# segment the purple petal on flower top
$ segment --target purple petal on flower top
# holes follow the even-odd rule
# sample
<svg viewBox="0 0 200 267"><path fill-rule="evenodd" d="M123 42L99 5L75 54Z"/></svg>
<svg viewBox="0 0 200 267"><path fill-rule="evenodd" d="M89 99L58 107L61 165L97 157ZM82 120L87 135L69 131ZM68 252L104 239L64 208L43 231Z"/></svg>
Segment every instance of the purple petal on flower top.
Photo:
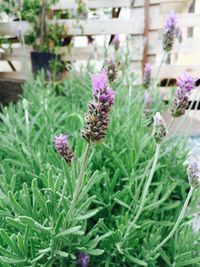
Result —
<svg viewBox="0 0 200 267"><path fill-rule="evenodd" d="M115 41L119 42L119 34L115 34L114 38L114 42L117 42Z"/></svg>
<svg viewBox="0 0 200 267"><path fill-rule="evenodd" d="M113 41L114 43L115 49L118 50L119 48L120 43L119 34L115 34Z"/></svg>
<svg viewBox="0 0 200 267"><path fill-rule="evenodd" d="M151 63L146 63L144 69L144 73L147 75L151 75L151 74L153 67Z"/></svg>
<svg viewBox="0 0 200 267"><path fill-rule="evenodd" d="M92 80L93 94L95 95L102 89L106 88L108 81L106 69L105 71L104 68L100 74L97 74L92 76Z"/></svg>
<svg viewBox="0 0 200 267"><path fill-rule="evenodd" d="M195 79L189 75L188 75L185 71L183 75L178 77L177 81L177 85L179 88L177 89L177 93L179 93L179 94L183 92L183 91L187 94L189 95L191 92L195 87L195 85L196 79Z"/></svg>
<svg viewBox="0 0 200 267"><path fill-rule="evenodd" d="M107 89L108 99L109 104L113 104L114 103L117 92L112 90L113 89L109 88Z"/></svg>
<svg viewBox="0 0 200 267"><path fill-rule="evenodd" d="M77 263L79 267L88 267L90 259L90 256L88 254L84 253L79 253L77 257Z"/></svg>
<svg viewBox="0 0 200 267"><path fill-rule="evenodd" d="M144 97L144 110L145 114L148 114L151 110L153 101L151 96L149 92L145 92Z"/></svg>
<svg viewBox="0 0 200 267"><path fill-rule="evenodd" d="M175 11L170 11L166 18L164 26L165 31L168 32L174 31L176 27L177 22L177 18L174 12Z"/></svg>
<svg viewBox="0 0 200 267"><path fill-rule="evenodd" d="M67 135L60 134L59 136L55 136L54 141L54 145L56 149L60 154L64 154L66 151L68 147L68 139Z"/></svg>

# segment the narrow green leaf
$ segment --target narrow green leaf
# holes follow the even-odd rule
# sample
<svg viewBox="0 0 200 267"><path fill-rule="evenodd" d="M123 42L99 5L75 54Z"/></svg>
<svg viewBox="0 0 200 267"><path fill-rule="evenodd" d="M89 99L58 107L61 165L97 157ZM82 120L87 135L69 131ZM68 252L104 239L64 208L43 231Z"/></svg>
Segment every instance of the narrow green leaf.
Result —
<svg viewBox="0 0 200 267"><path fill-rule="evenodd" d="M149 265L145 262L146 261L140 260L138 259L132 256L133 255L126 254L126 256L131 262L135 263L140 266L145 266L145 267Z"/></svg>
<svg viewBox="0 0 200 267"><path fill-rule="evenodd" d="M196 257L196 258L191 259L183 261L183 262L178 263L177 262L175 266L178 267L188 266L192 266L194 264L200 263L200 257Z"/></svg>
<svg viewBox="0 0 200 267"><path fill-rule="evenodd" d="M67 257L70 255L68 253L61 251L56 251L56 254L62 257L68 258Z"/></svg>
<svg viewBox="0 0 200 267"><path fill-rule="evenodd" d="M67 235L72 234L76 234L76 232L78 232L80 230L81 226L75 226L77 227L73 227L63 231L56 235L56 238Z"/></svg>
<svg viewBox="0 0 200 267"><path fill-rule="evenodd" d="M97 208L93 210L92 210L87 213L86 214L75 217L73 220L83 220L88 219L92 217L98 213L101 209L102 208Z"/></svg>
<svg viewBox="0 0 200 267"><path fill-rule="evenodd" d="M97 256L102 255L104 252L104 250L100 249L93 249L85 251L90 255Z"/></svg>
<svg viewBox="0 0 200 267"><path fill-rule="evenodd" d="M15 264L24 263L27 261L24 259L18 259L10 258L9 256L9 258L1 256L0 255L0 259L2 263L11 264Z"/></svg>

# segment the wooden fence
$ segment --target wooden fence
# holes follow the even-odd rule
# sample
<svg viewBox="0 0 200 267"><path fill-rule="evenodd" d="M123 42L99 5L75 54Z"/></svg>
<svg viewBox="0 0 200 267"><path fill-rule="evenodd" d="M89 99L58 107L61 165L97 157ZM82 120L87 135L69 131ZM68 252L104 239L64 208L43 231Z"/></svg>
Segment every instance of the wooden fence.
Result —
<svg viewBox="0 0 200 267"><path fill-rule="evenodd" d="M117 8L121 8L121 11L129 9L130 17L108 18L95 18L83 20L74 19L60 20L49 19L48 23L56 23L66 25L69 36L105 36L117 34L124 34L130 36L130 43L131 63L136 73L140 74L145 62L149 61L153 63L156 71L162 56L162 31L165 17L169 10L174 9L177 14L178 21L178 25L181 29L183 34L183 39L181 43L176 40L174 47L167 64L164 64L159 75L160 79L167 78L176 78L184 69L196 76L200 76L200 47L199 43L200 33L200 0L134 0L86 0L87 7L90 9ZM26 61L26 70L30 60L29 52L32 51L30 47L23 48L19 45L13 44L12 52L7 48L1 55L1 61L8 61L11 70L7 73L1 70L2 63L0 66L0 76L9 77L13 76L18 77L24 77L25 70L21 62ZM73 61L95 59L100 60L103 56L104 50L103 46L89 43L84 47L73 47L70 51L62 47L58 49L63 59ZM9 38L15 39L19 28L24 34L30 29L30 25L24 21L16 21L14 22L0 22L0 36L9 36ZM75 0L60 0L57 4L52 7L52 11L72 9L76 7ZM112 44L108 49L111 55L114 53Z"/></svg>

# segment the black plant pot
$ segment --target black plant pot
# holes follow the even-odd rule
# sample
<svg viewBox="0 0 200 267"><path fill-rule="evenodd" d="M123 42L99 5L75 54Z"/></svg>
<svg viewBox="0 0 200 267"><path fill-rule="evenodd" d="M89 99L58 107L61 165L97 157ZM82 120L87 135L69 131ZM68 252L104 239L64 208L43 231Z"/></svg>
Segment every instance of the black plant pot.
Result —
<svg viewBox="0 0 200 267"><path fill-rule="evenodd" d="M36 52L34 51L30 53L32 54L31 55L32 71L34 75L35 75L43 69L45 74L45 78L48 80L52 79L50 78L54 78L56 77L51 77L59 72L59 69L55 68L56 62L61 62L61 58L60 55L57 55L53 53L41 52Z"/></svg>

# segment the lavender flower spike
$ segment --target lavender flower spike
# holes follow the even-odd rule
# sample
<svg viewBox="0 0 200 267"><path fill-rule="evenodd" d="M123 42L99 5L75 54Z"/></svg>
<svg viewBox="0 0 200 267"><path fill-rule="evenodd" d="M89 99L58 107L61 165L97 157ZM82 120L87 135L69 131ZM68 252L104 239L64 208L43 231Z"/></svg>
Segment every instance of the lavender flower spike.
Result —
<svg viewBox="0 0 200 267"><path fill-rule="evenodd" d="M143 84L146 89L149 87L151 80L151 76L152 70L153 68L151 63L146 63L144 69L144 73Z"/></svg>
<svg viewBox="0 0 200 267"><path fill-rule="evenodd" d="M193 159L192 159L189 165L187 170L188 174L188 178L191 186L194 187L199 186L200 184L200 167L198 163Z"/></svg>
<svg viewBox="0 0 200 267"><path fill-rule="evenodd" d="M191 77L185 72L182 76L177 79L177 83L178 87L173 100L171 108L171 112L172 116L177 117L179 117L184 114L186 110L189 105L189 97L191 93L191 92L195 87L195 79Z"/></svg>
<svg viewBox="0 0 200 267"><path fill-rule="evenodd" d="M157 144L160 144L164 139L168 132L167 127L164 120L163 119L160 113L158 111L154 117L154 121L153 136Z"/></svg>
<svg viewBox="0 0 200 267"><path fill-rule="evenodd" d="M97 94L100 90L106 88L108 84L108 80L107 73L105 69L103 69L101 73L96 75L94 75L92 76L92 80L93 94Z"/></svg>
<svg viewBox="0 0 200 267"><path fill-rule="evenodd" d="M196 79L195 79L187 74L187 72L184 72L184 74L182 76L178 77L177 81L177 85L180 89L181 91L185 91L185 93L189 95L194 88L195 86Z"/></svg>
<svg viewBox="0 0 200 267"><path fill-rule="evenodd" d="M117 74L117 70L116 65L112 59L111 59L105 63L105 66L107 70L107 74L109 82L114 82L116 80Z"/></svg>
<svg viewBox="0 0 200 267"><path fill-rule="evenodd" d="M144 96L144 112L147 116L148 113L150 113L152 106L152 98L149 92L145 91Z"/></svg>
<svg viewBox="0 0 200 267"><path fill-rule="evenodd" d="M170 11L167 17L166 18L164 26L163 43L163 50L167 52L170 52L172 49L176 32L177 17L176 16L174 12L175 11Z"/></svg>
<svg viewBox="0 0 200 267"><path fill-rule="evenodd" d="M77 257L77 265L80 267L87 267L89 266L90 256L88 254L84 253L79 253Z"/></svg>
<svg viewBox="0 0 200 267"><path fill-rule="evenodd" d="M116 93L115 91L108 87L108 80L107 73L104 69L101 73L92 77L93 95L94 99L95 100L88 103L88 111L86 115L85 116L85 125L81 133L83 138L88 142L91 143L96 143L100 142L105 138L109 123L109 115L112 105L114 104Z"/></svg>
<svg viewBox="0 0 200 267"><path fill-rule="evenodd" d="M115 34L113 41L114 42L114 46L116 51L119 49L120 43L119 34Z"/></svg>
<svg viewBox="0 0 200 267"><path fill-rule="evenodd" d="M74 158L74 154L73 152L69 147L68 141L68 137L65 135L61 134L57 136L55 136L54 141L54 145L56 150L65 160L67 164L70 164L73 158Z"/></svg>

